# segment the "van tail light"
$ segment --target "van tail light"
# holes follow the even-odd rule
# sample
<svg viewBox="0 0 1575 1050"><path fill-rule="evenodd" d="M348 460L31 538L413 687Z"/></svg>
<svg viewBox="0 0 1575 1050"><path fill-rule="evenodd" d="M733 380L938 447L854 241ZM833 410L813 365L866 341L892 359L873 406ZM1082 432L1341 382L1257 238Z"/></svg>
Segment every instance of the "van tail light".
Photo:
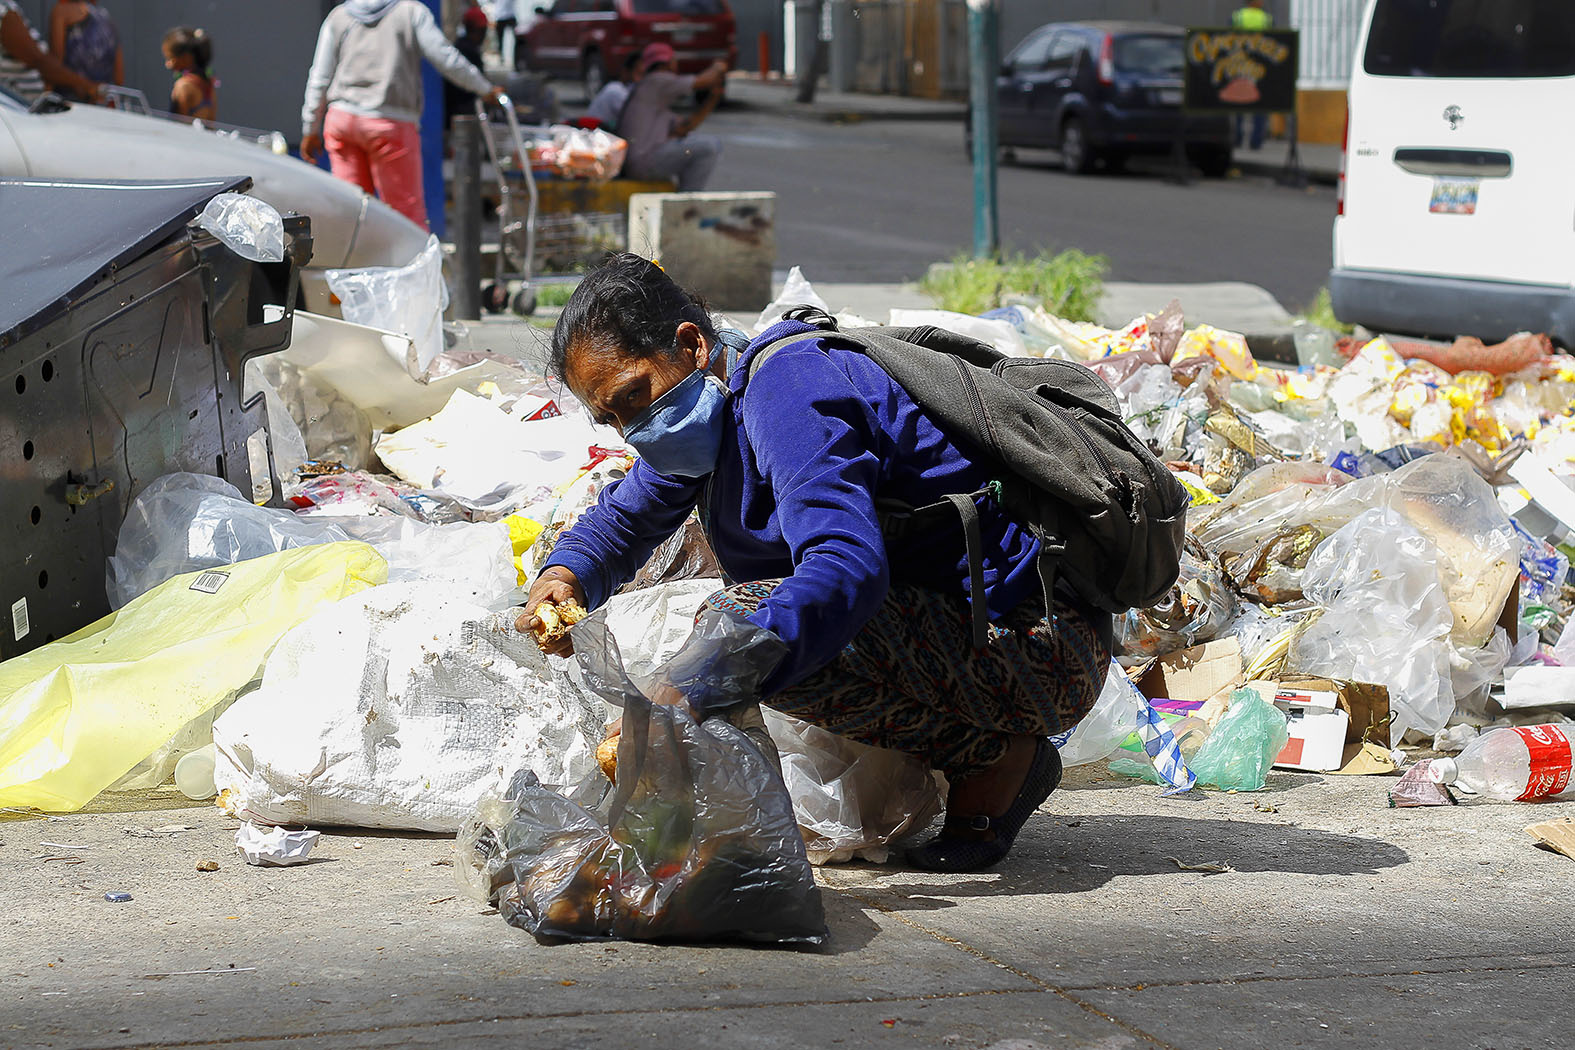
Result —
<svg viewBox="0 0 1575 1050"><path fill-rule="evenodd" d="M1347 181L1347 169L1349 146L1350 110L1348 104L1344 130L1342 136L1342 146L1341 161L1337 181L1336 216L1343 216L1345 212Z"/></svg>
<svg viewBox="0 0 1575 1050"><path fill-rule="evenodd" d="M1102 85L1108 86L1113 84L1115 75L1113 38L1111 34L1106 34L1102 46L1098 66L1098 82Z"/></svg>

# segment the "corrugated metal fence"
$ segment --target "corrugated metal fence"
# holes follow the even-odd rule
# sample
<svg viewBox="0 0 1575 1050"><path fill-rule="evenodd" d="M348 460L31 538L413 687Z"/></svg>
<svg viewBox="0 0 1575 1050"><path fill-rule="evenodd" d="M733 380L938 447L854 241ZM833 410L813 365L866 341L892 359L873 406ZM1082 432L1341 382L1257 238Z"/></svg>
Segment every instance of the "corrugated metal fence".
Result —
<svg viewBox="0 0 1575 1050"><path fill-rule="evenodd" d="M1344 89L1349 82L1367 0L1291 0L1289 24L1301 30L1299 86L1309 89Z"/></svg>

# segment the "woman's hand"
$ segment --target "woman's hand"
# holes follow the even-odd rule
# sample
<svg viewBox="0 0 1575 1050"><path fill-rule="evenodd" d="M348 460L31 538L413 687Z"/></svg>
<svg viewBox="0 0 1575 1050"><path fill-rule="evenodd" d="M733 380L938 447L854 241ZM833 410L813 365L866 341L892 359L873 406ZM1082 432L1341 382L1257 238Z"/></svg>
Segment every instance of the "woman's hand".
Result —
<svg viewBox="0 0 1575 1050"><path fill-rule="evenodd" d="M516 619L516 628L523 633L534 632L542 625L534 613L537 607L544 603L556 605L573 602L582 606L586 605L585 593L574 574L563 566L549 566L532 584L525 603L525 611ZM572 642L566 633L544 649L548 654L567 657L573 654Z"/></svg>

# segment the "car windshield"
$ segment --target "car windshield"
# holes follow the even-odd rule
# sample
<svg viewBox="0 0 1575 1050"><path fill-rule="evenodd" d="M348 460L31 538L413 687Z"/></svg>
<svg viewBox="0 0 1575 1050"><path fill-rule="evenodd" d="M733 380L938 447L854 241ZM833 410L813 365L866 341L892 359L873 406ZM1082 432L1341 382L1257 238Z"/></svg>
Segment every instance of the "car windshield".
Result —
<svg viewBox="0 0 1575 1050"><path fill-rule="evenodd" d="M1575 6L1567 0L1377 0L1363 62L1365 71L1371 75L1453 78L1557 77L1575 75Z"/></svg>
<svg viewBox="0 0 1575 1050"><path fill-rule="evenodd" d="M1114 42L1113 57L1116 70L1123 72L1151 76L1180 77L1184 69L1184 38L1177 35L1119 36Z"/></svg>
<svg viewBox="0 0 1575 1050"><path fill-rule="evenodd" d="M637 14L717 15L724 13L723 0L633 0L633 11Z"/></svg>

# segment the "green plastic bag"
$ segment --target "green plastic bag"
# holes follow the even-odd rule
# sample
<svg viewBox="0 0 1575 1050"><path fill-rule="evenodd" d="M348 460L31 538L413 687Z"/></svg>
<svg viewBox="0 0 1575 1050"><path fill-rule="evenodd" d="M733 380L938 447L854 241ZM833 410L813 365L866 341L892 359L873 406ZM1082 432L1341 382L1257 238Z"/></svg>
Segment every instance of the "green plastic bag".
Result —
<svg viewBox="0 0 1575 1050"><path fill-rule="evenodd" d="M387 563L372 547L356 541L295 548L248 561L174 577L81 631L0 664L0 804L61 812L77 810L166 742L177 730L258 676L262 663L279 638L321 606L387 581Z"/></svg>
<svg viewBox="0 0 1575 1050"><path fill-rule="evenodd" d="M1197 777L1197 785L1237 791L1258 791L1265 786L1267 774L1275 759L1289 739L1286 715L1251 689L1232 692L1230 708L1187 764ZM1125 759L1110 762L1110 771L1159 783L1157 775L1148 762Z"/></svg>

